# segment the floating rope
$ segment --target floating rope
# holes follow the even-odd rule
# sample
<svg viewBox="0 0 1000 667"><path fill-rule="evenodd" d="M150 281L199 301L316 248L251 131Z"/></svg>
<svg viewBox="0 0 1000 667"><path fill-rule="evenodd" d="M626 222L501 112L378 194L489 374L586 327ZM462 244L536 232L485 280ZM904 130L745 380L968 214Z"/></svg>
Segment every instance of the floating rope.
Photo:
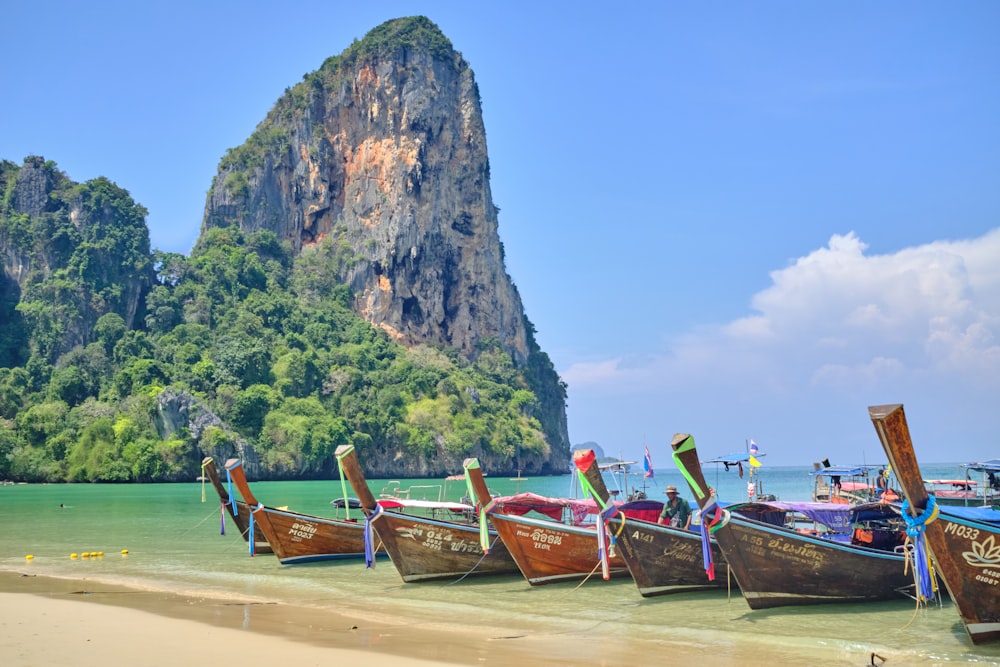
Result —
<svg viewBox="0 0 1000 667"><path fill-rule="evenodd" d="M927 526L938 517L939 509L933 495L929 495L925 509L916 517L911 516L909 500L904 500L901 511L902 516L906 524L906 529L908 540L912 540L913 545L914 571L914 580L919 601L926 601L934 598L936 587L932 563L924 532Z"/></svg>
<svg viewBox="0 0 1000 667"><path fill-rule="evenodd" d="M380 516L383 510L380 504L376 503L375 508L372 513L366 516L364 528L364 536L365 558L366 568L370 569L374 569L375 565L375 537L373 533L372 523Z"/></svg>

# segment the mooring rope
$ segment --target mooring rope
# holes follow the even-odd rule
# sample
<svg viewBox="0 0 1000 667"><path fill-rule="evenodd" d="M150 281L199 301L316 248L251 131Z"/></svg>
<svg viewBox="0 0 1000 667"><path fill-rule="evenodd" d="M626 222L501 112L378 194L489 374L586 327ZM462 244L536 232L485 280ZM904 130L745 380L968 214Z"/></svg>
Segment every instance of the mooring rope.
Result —
<svg viewBox="0 0 1000 667"><path fill-rule="evenodd" d="M446 584L448 586L459 583L476 570L488 554L488 553L484 548L484 553L477 561L470 570L457 579ZM498 539L498 537L493 540Z"/></svg>

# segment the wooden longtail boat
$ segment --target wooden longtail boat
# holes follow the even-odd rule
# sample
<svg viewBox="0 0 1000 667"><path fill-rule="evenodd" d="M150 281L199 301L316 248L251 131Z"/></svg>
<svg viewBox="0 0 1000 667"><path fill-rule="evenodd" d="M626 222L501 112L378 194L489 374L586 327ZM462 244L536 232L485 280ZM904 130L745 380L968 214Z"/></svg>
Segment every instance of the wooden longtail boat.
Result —
<svg viewBox="0 0 1000 667"><path fill-rule="evenodd" d="M850 504L865 503L881 500L884 493L889 491L888 501L898 501L899 497L889 488L880 488L879 483L886 484L887 480L883 473L885 466L867 465L831 465L824 459L825 466L814 462L814 469L810 474L814 479L814 486L811 499L816 502L836 502Z"/></svg>
<svg viewBox="0 0 1000 667"><path fill-rule="evenodd" d="M635 581L641 595L647 597L681 592L725 588L727 583L726 578L710 579L705 569L701 534L696 532L637 518L626 513L622 530L616 535L617 549ZM596 499L604 508L609 506L611 498L592 450L579 450L574 453L574 463L596 495ZM710 540L714 563L725 563L722 552L716 540ZM620 519L613 519L611 525L615 526Z"/></svg>
<svg viewBox="0 0 1000 667"><path fill-rule="evenodd" d="M587 578L601 570L603 579L620 576L628 576L628 570L620 555L611 556L605 577L599 552L597 530L604 530L603 522L599 528L593 519L600 509L594 501L562 498L549 498L530 493L493 498L486 484L477 459L471 458L464 461L465 473L481 510L481 517L487 517L529 584L537 585L569 580ZM533 511L549 518L526 515Z"/></svg>
<svg viewBox="0 0 1000 667"><path fill-rule="evenodd" d="M919 541L923 538L936 565L936 573L944 582L972 642L977 644L1000 639L1000 528L987 522L965 517L973 515L972 508L938 507L924 487L902 404L869 407L870 417L905 496L904 513L912 518L910 531Z"/></svg>
<svg viewBox="0 0 1000 667"><path fill-rule="evenodd" d="M905 558L901 553L844 543L731 513L720 506L714 493L705 482L693 437L687 434L675 434L672 443L674 461L686 478L701 509L701 519L717 540L742 593L751 609L764 609L778 606L893 599L913 588L913 579L905 573ZM850 508L831 504L831 508Z"/></svg>
<svg viewBox="0 0 1000 667"><path fill-rule="evenodd" d="M479 527L473 523L401 512L408 507L415 510L421 508L437 512L446 512L458 518L475 509L459 503L442 503L396 500L376 500L369 488L353 445L340 445L336 451L338 464L353 488L367 517L365 526L366 532L378 534L390 559L405 583L411 582L479 575L512 574L518 572L517 565L495 532L491 533L491 548L487 554L481 546ZM367 557L368 567L373 565L372 559Z"/></svg>
<svg viewBox="0 0 1000 667"><path fill-rule="evenodd" d="M213 485L219 497L222 506L221 513L224 515L228 514L248 544L250 553L271 553L272 549L259 526L254 525L254 540L251 544L249 537L251 522L250 517L251 511L247 503L233 497L231 489L226 487L221 480L213 458L209 456L204 458L202 464L203 473ZM221 530L224 535L224 524L225 520L223 515L221 525Z"/></svg>
<svg viewBox="0 0 1000 667"><path fill-rule="evenodd" d="M263 505L254 496L246 479L241 460L231 459L226 462L226 468L233 482L252 511L255 526L263 532L274 553L282 564L294 564L335 559L360 558L365 555L364 524L359 522L310 515Z"/></svg>

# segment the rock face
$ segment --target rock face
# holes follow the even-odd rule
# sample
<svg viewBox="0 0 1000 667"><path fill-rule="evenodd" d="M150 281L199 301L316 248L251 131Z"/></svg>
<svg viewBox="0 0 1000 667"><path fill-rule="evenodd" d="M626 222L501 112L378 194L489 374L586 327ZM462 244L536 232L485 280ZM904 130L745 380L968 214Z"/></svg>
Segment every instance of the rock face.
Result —
<svg viewBox="0 0 1000 667"><path fill-rule="evenodd" d="M71 181L54 163L37 156L28 156L21 168L5 160L0 166L0 189L9 193L7 201L0 200L0 270L0 310L0 343L11 325L21 326L3 306L16 298L27 305L32 318L30 329L47 343L39 346L50 362L77 346L84 346L94 340L94 325L103 314L117 313L130 329L141 319L146 295L155 279L145 218L146 210L132 200L129 194L102 176L79 185ZM57 273L62 270L72 277L71 285ZM0 360L6 356L0 344Z"/></svg>
<svg viewBox="0 0 1000 667"><path fill-rule="evenodd" d="M203 227L235 225L247 230L269 229L299 249L329 236L344 255L339 279L353 287L355 312L405 345L433 341L473 355L479 341L494 337L523 365L529 353L522 303L505 269L498 231L498 213L491 196L487 150L478 89L468 65L429 19L417 17L393 20L377 28L338 57L334 57L283 96L247 144L231 151L223 160L208 196Z"/></svg>
<svg viewBox="0 0 1000 667"><path fill-rule="evenodd" d="M506 271L498 229L498 210L491 199L489 163L479 94L472 70L439 29L424 16L387 21L286 92L246 143L225 155L208 195L202 233L217 227L237 226L246 232L269 230L298 251L317 243L336 258L337 280L352 287L354 311L404 345L429 344L453 348L474 359L480 342L497 341L510 355L538 399L538 415L552 451L547 461L532 462L550 472L569 469L570 456L565 407L566 390L546 355L538 347L517 290Z"/></svg>

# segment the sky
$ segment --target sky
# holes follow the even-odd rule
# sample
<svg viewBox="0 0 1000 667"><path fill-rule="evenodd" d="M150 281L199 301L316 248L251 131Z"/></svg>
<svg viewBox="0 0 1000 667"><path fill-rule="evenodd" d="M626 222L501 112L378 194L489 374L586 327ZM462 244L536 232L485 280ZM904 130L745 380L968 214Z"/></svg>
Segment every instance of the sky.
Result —
<svg viewBox="0 0 1000 667"><path fill-rule="evenodd" d="M284 91L387 19L421 14L434 21L468 62L480 88L492 179L507 267L541 345L568 386L567 413L571 443L597 442L606 453L638 461L647 445L655 467L672 468L669 444L674 432L692 433L703 458L741 451L754 439L766 465L856 464L886 461L866 410L872 404L903 403L920 461L962 463L1000 457L1000 5L992 0L844 2L450 2L220 1L79 2L42 0L7 4L0 27L5 56L0 67L0 157L19 164L30 154L53 160L74 182L107 176L146 208L153 247L188 254L199 234L207 190L227 149L242 144Z"/></svg>

